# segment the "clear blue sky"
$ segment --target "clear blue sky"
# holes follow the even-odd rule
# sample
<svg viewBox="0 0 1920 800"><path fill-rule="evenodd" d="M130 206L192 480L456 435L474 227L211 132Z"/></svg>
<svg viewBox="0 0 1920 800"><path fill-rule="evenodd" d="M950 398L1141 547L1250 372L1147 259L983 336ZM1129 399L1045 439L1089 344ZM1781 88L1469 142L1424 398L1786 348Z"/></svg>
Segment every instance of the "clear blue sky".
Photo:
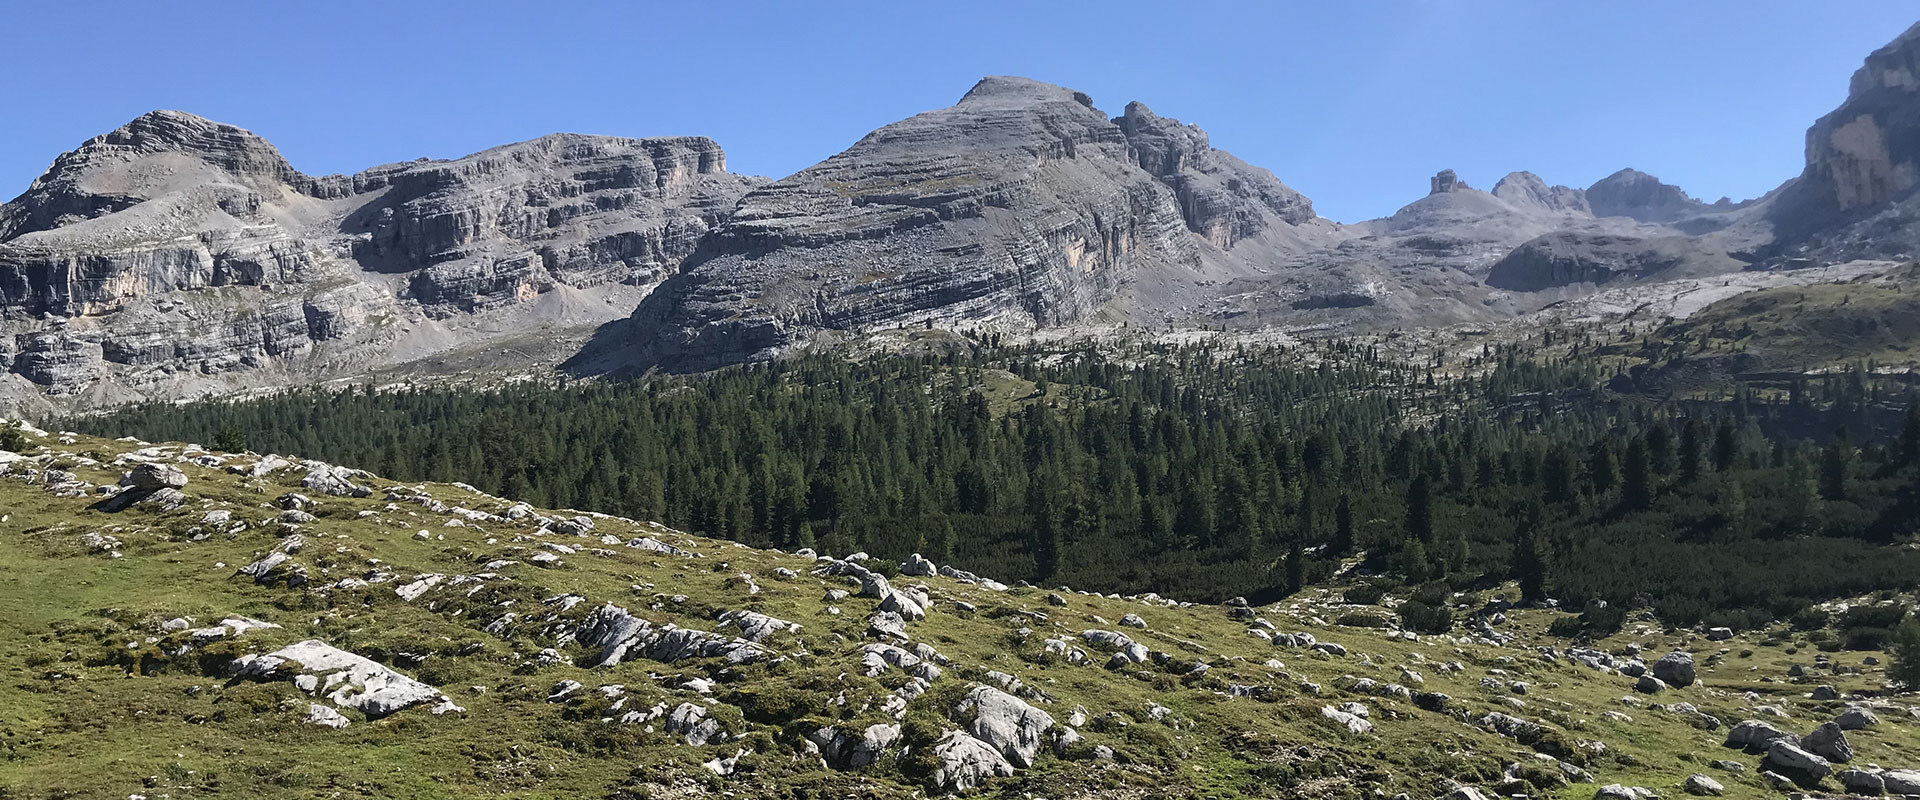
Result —
<svg viewBox="0 0 1920 800"><path fill-rule="evenodd" d="M1401 2L874 2L402 2L147 2L12 3L0 23L7 80L0 92L0 197L17 195L58 154L151 108L178 108L248 128L272 140L303 172L347 172L419 156L450 157L555 131L626 135L706 134L726 147L733 171L782 176L828 156L888 121L953 103L983 74L1025 75L1087 91L1111 115L1133 99L1210 131L1215 145L1271 170L1313 199L1322 215L1347 222L1382 215L1424 194L1430 174L1447 166L1484 189L1509 170L1530 169L1552 183L1584 186L1625 165L1651 172L1705 199L1756 197L1801 169L1805 127L1839 102L1861 58L1920 18L1920 5L1892 0L1772 0L1567 3L1542 0L1405 0Z"/></svg>

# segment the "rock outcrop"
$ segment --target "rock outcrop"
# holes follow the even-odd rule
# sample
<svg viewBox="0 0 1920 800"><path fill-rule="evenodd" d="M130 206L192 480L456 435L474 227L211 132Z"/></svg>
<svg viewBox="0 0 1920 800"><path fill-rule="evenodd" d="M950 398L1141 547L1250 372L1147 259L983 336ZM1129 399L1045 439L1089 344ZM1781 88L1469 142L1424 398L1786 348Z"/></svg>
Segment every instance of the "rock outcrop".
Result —
<svg viewBox="0 0 1920 800"><path fill-rule="evenodd" d="M290 680L303 691L323 697L337 706L354 709L371 718L383 717L409 707L431 703L434 714L462 711L434 687L412 679L376 662L315 640L305 640L264 655L247 655L235 660L229 669L235 678L257 680Z"/></svg>

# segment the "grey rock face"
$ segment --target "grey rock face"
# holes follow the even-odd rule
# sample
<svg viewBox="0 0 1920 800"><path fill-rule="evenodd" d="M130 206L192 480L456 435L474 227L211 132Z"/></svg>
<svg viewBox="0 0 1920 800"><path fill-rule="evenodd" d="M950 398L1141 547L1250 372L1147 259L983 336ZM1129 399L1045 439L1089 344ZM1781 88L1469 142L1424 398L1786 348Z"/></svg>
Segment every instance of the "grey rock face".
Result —
<svg viewBox="0 0 1920 800"><path fill-rule="evenodd" d="M1885 782L1881 775L1875 772L1856 769L1848 769L1838 773L1835 777L1848 792L1856 794L1874 796L1882 794L1885 790Z"/></svg>
<svg viewBox="0 0 1920 800"><path fill-rule="evenodd" d="M1128 104L1123 115L1113 120L1121 129L1136 153L1138 165L1173 189L1188 229L1222 249L1254 236L1270 226L1273 217L1290 224L1302 224L1316 218L1310 200L1279 181L1270 171L1249 165L1226 152L1212 149L1208 135L1201 128L1158 116L1137 101Z"/></svg>
<svg viewBox="0 0 1920 800"><path fill-rule="evenodd" d="M1730 729L1722 746L1744 748L1752 752L1763 752L1776 740L1798 741L1798 736L1779 729L1763 721L1757 720L1745 720Z"/></svg>
<svg viewBox="0 0 1920 800"><path fill-rule="evenodd" d="M354 255L363 265L414 270L409 287L416 300L444 312L515 301L560 285L587 286L608 282L656 283L664 278L729 211L750 183L725 172L725 155L713 141L696 137L637 139L557 134L453 160L330 180L328 190L361 194L383 189L378 200L359 208L343 223L343 231L354 238Z"/></svg>
<svg viewBox="0 0 1920 800"><path fill-rule="evenodd" d="M1724 793L1724 786L1719 782L1708 776L1700 774L1692 774L1686 780L1683 788L1690 794L1708 796L1718 796Z"/></svg>
<svg viewBox="0 0 1920 800"><path fill-rule="evenodd" d="M288 365L355 368L396 357L386 345L414 322L530 302L557 288L587 289L612 283L646 288L664 279L757 180L726 174L720 147L703 138L628 139L563 134L444 162L423 161L379 167L353 176L310 177L297 171L265 140L242 129L174 111L156 111L63 155L23 194L0 210L0 367L59 394L73 395L107 377L142 392L202 383L205 377Z"/></svg>
<svg viewBox="0 0 1920 800"><path fill-rule="evenodd" d="M1807 132L1807 167L1791 191L1796 201L1790 209L1794 214L1831 217L1889 202L1914 188L1920 148L1909 134L1920 125L1920 107L1913 102L1920 89L1912 78L1920 69L1920 23L1869 56L1852 77L1847 99L1839 108L1818 120Z"/></svg>
<svg viewBox="0 0 1920 800"><path fill-rule="evenodd" d="M1462 191L1472 188L1460 180L1453 169L1443 169L1430 179L1430 195L1436 195L1458 191Z"/></svg>
<svg viewBox="0 0 1920 800"><path fill-rule="evenodd" d="M829 765L839 769L861 769L874 763L901 737L902 731L900 725L874 724L857 733L836 727L821 728L809 737L821 750Z"/></svg>
<svg viewBox="0 0 1920 800"><path fill-rule="evenodd" d="M1847 709L1835 718L1834 724L1842 730L1862 730L1879 724L1879 719L1870 709L1857 707Z"/></svg>
<svg viewBox="0 0 1920 800"><path fill-rule="evenodd" d="M1261 189L1244 183L1248 198L1213 191L1233 170L1213 156L1193 162L1191 132L1137 110L1132 123L1158 155L1138 155L1125 130L1098 111L1085 94L1021 78L984 79L951 108L927 112L878 129L845 151L790 177L756 189L742 199L734 215L709 238L707 252L643 302L613 353L646 362L693 368L745 357L763 357L818 330L842 330L936 319L949 324L1011 315L1038 324L1068 323L1091 314L1148 265L1197 270L1200 257L1174 189L1139 165L1145 157L1195 197L1193 224L1231 238L1237 212L1272 202L1300 215L1275 181Z"/></svg>
<svg viewBox="0 0 1920 800"><path fill-rule="evenodd" d="M1881 775L1886 791L1893 794L1912 795L1920 794L1920 770L1885 770Z"/></svg>
<svg viewBox="0 0 1920 800"><path fill-rule="evenodd" d="M975 738L986 743L1002 755L1008 763L1020 768L1030 767L1044 740L1044 734L1055 725L1051 715L1011 695L989 686L978 686L969 692L953 711L957 719L968 720L968 732Z"/></svg>
<svg viewBox="0 0 1920 800"><path fill-rule="evenodd" d="M1854 749L1839 726L1830 722L1818 727L1800 741L1800 747L1833 763L1846 763L1852 760Z"/></svg>

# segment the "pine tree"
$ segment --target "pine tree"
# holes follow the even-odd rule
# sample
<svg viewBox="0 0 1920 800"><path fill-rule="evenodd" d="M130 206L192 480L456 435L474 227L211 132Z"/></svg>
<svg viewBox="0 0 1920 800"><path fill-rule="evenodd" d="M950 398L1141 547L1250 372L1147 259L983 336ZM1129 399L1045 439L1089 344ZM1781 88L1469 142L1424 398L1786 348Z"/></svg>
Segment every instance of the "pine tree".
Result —
<svg viewBox="0 0 1920 800"><path fill-rule="evenodd" d="M928 557L937 562L945 562L952 559L955 540L955 532L950 519L944 519L934 528L934 534L930 540Z"/></svg>
<svg viewBox="0 0 1920 800"><path fill-rule="evenodd" d="M1722 422L1716 430L1713 451L1713 466L1716 471L1727 472L1733 468L1739 453L1739 445L1736 430L1731 422Z"/></svg>
<svg viewBox="0 0 1920 800"><path fill-rule="evenodd" d="M26 450L29 446L27 435L21 430L19 423L0 423L0 449L17 453Z"/></svg>
<svg viewBox="0 0 1920 800"><path fill-rule="evenodd" d="M219 451L231 453L240 453L248 450L247 436L242 428L230 422L221 427L214 437L213 448Z"/></svg>
<svg viewBox="0 0 1920 800"><path fill-rule="evenodd" d="M1574 500L1574 458L1572 452L1564 446L1556 446L1549 449L1542 465L1542 487L1546 501L1550 503L1566 503Z"/></svg>
<svg viewBox="0 0 1920 800"><path fill-rule="evenodd" d="M1352 502L1350 494L1343 493L1335 510L1335 529L1330 548L1332 554L1336 556L1344 556L1351 553L1355 546Z"/></svg>
<svg viewBox="0 0 1920 800"><path fill-rule="evenodd" d="M1848 499L1848 468L1851 457L1851 447L1843 440L1836 440L1823 449L1819 471L1819 492L1822 497L1831 501L1838 501Z"/></svg>
<svg viewBox="0 0 1920 800"><path fill-rule="evenodd" d="M1645 431L1643 437L1648 465L1653 473L1666 476L1674 471L1673 433L1664 421L1655 421Z"/></svg>
<svg viewBox="0 0 1920 800"><path fill-rule="evenodd" d="M1546 565L1540 548L1539 531L1542 514L1539 506L1529 506L1521 515L1514 532L1512 573L1519 585L1522 602L1528 604L1536 603L1545 599Z"/></svg>
<svg viewBox="0 0 1920 800"><path fill-rule="evenodd" d="M1611 440L1601 440L1591 448L1588 461L1588 476L1596 494L1605 494L1611 490L1619 479Z"/></svg>
<svg viewBox="0 0 1920 800"><path fill-rule="evenodd" d="M1644 509L1650 506L1652 501L1652 490L1648 450L1642 438L1636 436L1629 444L1624 461L1622 472L1623 484L1623 501L1628 509Z"/></svg>
<svg viewBox="0 0 1920 800"><path fill-rule="evenodd" d="M1299 592L1305 585L1305 570L1304 557L1299 540L1291 542L1285 561L1286 581L1287 594L1293 594Z"/></svg>
<svg viewBox="0 0 1920 800"><path fill-rule="evenodd" d="M1405 499L1406 506L1405 533L1410 540L1424 544L1432 541L1433 534L1432 513L1432 494L1431 481L1424 472L1414 478L1409 484Z"/></svg>
<svg viewBox="0 0 1920 800"><path fill-rule="evenodd" d="M1680 441L1678 471L1682 483L1692 483L1698 479L1705 459L1706 435L1704 425L1695 419L1689 419L1682 429Z"/></svg>
<svg viewBox="0 0 1920 800"><path fill-rule="evenodd" d="M1027 502L1027 511L1030 521L1029 550L1034 560L1036 578L1043 581L1054 577L1059 568L1060 542L1064 527L1061 511L1054 492L1043 480L1035 480L1029 483Z"/></svg>

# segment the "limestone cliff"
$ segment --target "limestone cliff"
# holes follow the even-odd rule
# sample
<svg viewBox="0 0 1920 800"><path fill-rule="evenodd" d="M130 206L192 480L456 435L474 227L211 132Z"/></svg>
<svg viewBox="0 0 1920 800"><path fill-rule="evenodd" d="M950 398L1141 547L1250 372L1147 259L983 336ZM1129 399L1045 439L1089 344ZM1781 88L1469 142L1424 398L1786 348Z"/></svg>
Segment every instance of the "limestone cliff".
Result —
<svg viewBox="0 0 1920 800"><path fill-rule="evenodd" d="M310 177L294 169L269 142L245 130L176 111L155 111L63 155L17 199L0 207L0 381L8 373L58 396L97 392L110 383L122 396L167 396L237 386L311 380L520 334L513 322L464 323L475 312L507 315L550 292L621 284L637 294L665 279L756 180L727 174L721 148L704 138L630 139L559 134L450 161L420 161L379 167L351 176ZM624 307L573 300L569 322L590 325L617 317ZM422 324L433 330L425 341L395 344Z"/></svg>

